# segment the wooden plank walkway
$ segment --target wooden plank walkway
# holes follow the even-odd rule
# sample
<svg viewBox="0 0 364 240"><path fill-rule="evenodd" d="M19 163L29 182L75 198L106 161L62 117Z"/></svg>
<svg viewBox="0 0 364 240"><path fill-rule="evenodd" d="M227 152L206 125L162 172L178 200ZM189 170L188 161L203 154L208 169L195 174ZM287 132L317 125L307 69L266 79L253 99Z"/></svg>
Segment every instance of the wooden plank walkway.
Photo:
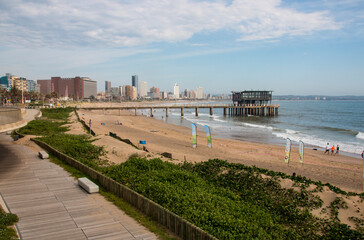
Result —
<svg viewBox="0 0 364 240"><path fill-rule="evenodd" d="M76 181L60 167L46 160L39 159L35 153L23 146L11 144L8 136L0 133L0 193L10 211L18 215L19 221L17 225L22 239L36 240L49 239L70 239L74 240L81 239L156 239L158 238L111 203L106 200L99 194L88 194L78 186Z"/></svg>

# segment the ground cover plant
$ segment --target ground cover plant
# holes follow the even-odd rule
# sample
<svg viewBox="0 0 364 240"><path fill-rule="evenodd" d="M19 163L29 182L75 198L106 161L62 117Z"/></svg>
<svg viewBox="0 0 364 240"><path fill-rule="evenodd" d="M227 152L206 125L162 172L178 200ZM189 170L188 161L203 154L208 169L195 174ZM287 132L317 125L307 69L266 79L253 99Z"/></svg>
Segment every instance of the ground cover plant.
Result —
<svg viewBox="0 0 364 240"><path fill-rule="evenodd" d="M55 122L48 120L34 120L32 121L31 121L25 126L18 130L19 134L38 135L44 135L55 134L64 132L68 131L68 127L62 126L67 122Z"/></svg>
<svg viewBox="0 0 364 240"><path fill-rule="evenodd" d="M48 144L56 149L61 152L99 171L103 166L108 166L110 163L102 158L105 154L104 148L100 146L96 146L91 143L97 139L93 139L88 135L82 135L60 134L56 134L52 135L49 135L38 138L37 139Z"/></svg>
<svg viewBox="0 0 364 240"><path fill-rule="evenodd" d="M17 239L17 236L15 230L8 227L14 225L18 220L18 219L17 215L9 213L5 213L1 207L0 208L0 239L5 240Z"/></svg>
<svg viewBox="0 0 364 240"><path fill-rule="evenodd" d="M319 220L310 214L309 209L321 206L321 200L305 191L299 192L292 189L282 189L278 183L272 178L263 178L253 170L248 171L239 169L245 166L240 164L230 166L226 161L216 160L196 164L186 163L182 165L177 165L157 159L149 160L138 158L132 158L124 163L103 169L104 173L115 180L124 184L198 226L220 239L353 239L361 239L362 235L358 232L339 222Z"/></svg>
<svg viewBox="0 0 364 240"><path fill-rule="evenodd" d="M69 107L65 108L58 108L42 109L42 116L47 118L48 119L54 119L67 121L68 118L70 113L73 111L73 108Z"/></svg>
<svg viewBox="0 0 364 240"><path fill-rule="evenodd" d="M21 134L38 135L36 136L43 135L48 135L62 133L68 131L69 129L68 127L62 126L68 123L68 119L69 115L73 110L73 109L69 107L67 108L42 109L41 108L42 116L43 120L34 120L28 123L27 125L17 131Z"/></svg>

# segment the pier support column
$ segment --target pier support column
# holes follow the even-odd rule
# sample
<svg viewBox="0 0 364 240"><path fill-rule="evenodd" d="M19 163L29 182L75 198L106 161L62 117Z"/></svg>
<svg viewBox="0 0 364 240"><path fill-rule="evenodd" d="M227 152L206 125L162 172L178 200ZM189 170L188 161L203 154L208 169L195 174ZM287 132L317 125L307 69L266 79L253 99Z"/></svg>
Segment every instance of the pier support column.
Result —
<svg viewBox="0 0 364 240"><path fill-rule="evenodd" d="M213 115L213 107L210 107L210 115Z"/></svg>
<svg viewBox="0 0 364 240"><path fill-rule="evenodd" d="M154 109L153 108L149 109L151 110L151 112L150 116L153 117L154 116L153 113Z"/></svg>
<svg viewBox="0 0 364 240"><path fill-rule="evenodd" d="M223 110L223 115L226 116L226 107L224 107Z"/></svg>
<svg viewBox="0 0 364 240"><path fill-rule="evenodd" d="M275 116L278 116L278 107L276 107L275 110Z"/></svg>
<svg viewBox="0 0 364 240"><path fill-rule="evenodd" d="M135 108L135 116L137 116L137 108Z"/></svg>
<svg viewBox="0 0 364 240"><path fill-rule="evenodd" d="M195 116L198 116L198 108L196 106L195 111Z"/></svg>
<svg viewBox="0 0 364 240"><path fill-rule="evenodd" d="M181 107L181 116L184 116L184 109L185 108Z"/></svg>
<svg viewBox="0 0 364 240"><path fill-rule="evenodd" d="M166 110L166 117L168 117L168 114L169 108L166 108L165 112Z"/></svg>

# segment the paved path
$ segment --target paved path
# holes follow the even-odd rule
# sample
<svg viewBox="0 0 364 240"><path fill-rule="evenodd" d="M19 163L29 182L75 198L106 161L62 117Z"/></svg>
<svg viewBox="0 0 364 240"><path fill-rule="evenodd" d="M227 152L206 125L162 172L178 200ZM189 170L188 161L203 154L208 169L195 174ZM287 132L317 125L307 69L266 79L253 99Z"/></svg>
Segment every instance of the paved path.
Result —
<svg viewBox="0 0 364 240"><path fill-rule="evenodd" d="M43 240L70 239L74 240L83 239L157 239L155 235L147 230L112 204L104 199L100 194L88 194L78 186L75 180L60 167L46 160L40 160L34 152L24 146L12 144L9 135L0 134L0 193L11 212L18 215L19 221L17 225L22 239L30 239Z"/></svg>

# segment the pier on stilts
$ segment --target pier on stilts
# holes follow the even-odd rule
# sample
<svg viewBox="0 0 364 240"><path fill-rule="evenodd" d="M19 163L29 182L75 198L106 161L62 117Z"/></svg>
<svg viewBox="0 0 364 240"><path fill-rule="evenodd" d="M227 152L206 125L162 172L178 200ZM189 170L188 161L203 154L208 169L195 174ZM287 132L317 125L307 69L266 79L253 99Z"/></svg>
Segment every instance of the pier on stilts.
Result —
<svg viewBox="0 0 364 240"><path fill-rule="evenodd" d="M136 116L138 110L150 109L150 116L153 118L154 110L159 109L165 109L165 116L168 117L169 109L180 109L181 116L184 116L184 109L195 109L195 116L198 116L199 112L199 109L209 109L210 115L213 115L214 109L218 108L223 109L223 116L278 116L278 110L280 106L277 104L271 104L272 95L272 91L244 91L242 92L233 92L233 104L196 104L164 105L160 104L154 105L138 105L100 107L81 107L78 109L91 110L99 110L106 114L108 110L118 110L119 115L121 115L121 110L129 110L133 111Z"/></svg>

